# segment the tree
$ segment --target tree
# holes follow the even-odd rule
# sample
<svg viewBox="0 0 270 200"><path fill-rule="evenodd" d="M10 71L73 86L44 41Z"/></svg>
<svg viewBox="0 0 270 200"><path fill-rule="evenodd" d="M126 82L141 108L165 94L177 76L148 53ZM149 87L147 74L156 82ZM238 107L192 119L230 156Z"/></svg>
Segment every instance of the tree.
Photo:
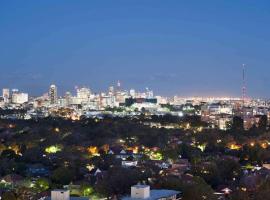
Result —
<svg viewBox="0 0 270 200"><path fill-rule="evenodd" d="M38 146L36 147L30 148L25 151L22 158L23 160L24 161L28 163L34 163L43 162L41 161L45 159L42 157L43 153L42 149Z"/></svg>
<svg viewBox="0 0 270 200"><path fill-rule="evenodd" d="M270 191L270 178L266 177L266 179L262 182L255 195L255 198L253 199L260 200L270 200L270 195L269 197Z"/></svg>
<svg viewBox="0 0 270 200"><path fill-rule="evenodd" d="M265 131L267 127L268 121L267 117L268 116L265 115L261 116L259 122L258 127L261 131Z"/></svg>
<svg viewBox="0 0 270 200"><path fill-rule="evenodd" d="M238 191L234 191L231 195L230 199L233 200L250 200L250 198L248 194L249 193L241 190L236 190Z"/></svg>
<svg viewBox="0 0 270 200"><path fill-rule="evenodd" d="M192 169L193 174L196 176L202 177L205 181L213 187L215 187L219 185L220 183L220 177L219 170L215 162L210 162L206 164L204 164L204 163L193 166Z"/></svg>
<svg viewBox="0 0 270 200"><path fill-rule="evenodd" d="M179 158L179 150L177 149L171 148L169 147L167 148L162 151L162 155L163 155L165 159L169 159L175 161Z"/></svg>
<svg viewBox="0 0 270 200"><path fill-rule="evenodd" d="M217 198L214 194L214 192L212 188L208 185L207 184L202 178L198 177L194 177L193 180L193 182L194 183L185 185L183 192L183 200L200 200L204 199L211 200L217 200Z"/></svg>
<svg viewBox="0 0 270 200"><path fill-rule="evenodd" d="M205 199L212 200L216 200L216 197L214 196L214 192L212 189L202 178L198 177L193 177L193 180L190 182L186 182L181 179L181 178L174 176L163 177L159 182L160 189L161 188L166 189L179 191L183 193L183 200L200 200Z"/></svg>
<svg viewBox="0 0 270 200"><path fill-rule="evenodd" d="M223 160L218 160L217 163L218 168L222 181L231 181L234 179L232 178L237 178L240 174L241 168L240 164L236 161L232 159L221 159Z"/></svg>
<svg viewBox="0 0 270 200"><path fill-rule="evenodd" d="M160 178L159 184L161 188L166 189L173 190L177 190L182 191L184 186L183 182L182 181L179 177L173 176L168 176L166 177L165 177L161 179Z"/></svg>
<svg viewBox="0 0 270 200"><path fill-rule="evenodd" d="M74 177L74 174L73 170L63 167L60 167L53 171L53 172L51 177L52 181L56 183L56 184L67 185L72 181Z"/></svg>
<svg viewBox="0 0 270 200"><path fill-rule="evenodd" d="M12 192L5 192L2 196L2 200L17 200L17 199L14 193Z"/></svg>
<svg viewBox="0 0 270 200"><path fill-rule="evenodd" d="M110 168L106 176L101 180L99 180L95 188L97 192L108 197L110 197L114 195L119 195L128 194L130 191L130 187L133 185L137 184L141 180L141 173L140 171L136 169L120 168Z"/></svg>
<svg viewBox="0 0 270 200"><path fill-rule="evenodd" d="M199 149L188 145L184 143L180 145L180 155L182 155L182 157L187 159L194 164L196 164L200 162L201 161L202 153Z"/></svg>
<svg viewBox="0 0 270 200"><path fill-rule="evenodd" d="M50 186L49 183L49 181L45 178L40 178L35 182L35 186L34 186L37 191L39 192L43 192L48 190Z"/></svg>
<svg viewBox="0 0 270 200"><path fill-rule="evenodd" d="M20 188L16 189L16 192L17 200L28 200L32 198L34 195L35 197L35 193L31 188L23 187L18 187Z"/></svg>
<svg viewBox="0 0 270 200"><path fill-rule="evenodd" d="M244 122L242 118L237 116L236 115L233 119L232 128L232 130L237 131L243 131L244 129Z"/></svg>
<svg viewBox="0 0 270 200"><path fill-rule="evenodd" d="M93 194L94 192L94 190L92 186L86 183L85 183L81 185L81 194L86 197L87 197Z"/></svg>
<svg viewBox="0 0 270 200"><path fill-rule="evenodd" d="M10 149L6 149L8 150L4 150L1 154L1 158L16 159L17 157L16 153L12 150Z"/></svg>

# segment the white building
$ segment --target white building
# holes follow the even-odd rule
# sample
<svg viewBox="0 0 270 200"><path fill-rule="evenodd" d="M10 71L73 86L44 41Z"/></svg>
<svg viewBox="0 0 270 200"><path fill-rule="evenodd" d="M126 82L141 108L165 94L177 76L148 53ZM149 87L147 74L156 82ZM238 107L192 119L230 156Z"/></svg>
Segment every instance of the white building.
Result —
<svg viewBox="0 0 270 200"><path fill-rule="evenodd" d="M132 167L136 167L138 165L138 161L133 161L123 160L122 162L122 166L127 168Z"/></svg>
<svg viewBox="0 0 270 200"><path fill-rule="evenodd" d="M147 102L143 102L145 103L135 103L131 106L133 110L134 109L138 109L140 112L143 108L144 109L151 112L157 111L157 110L160 106L156 104Z"/></svg>
<svg viewBox="0 0 270 200"><path fill-rule="evenodd" d="M113 86L111 86L110 85L108 94L110 95L114 95L115 91Z"/></svg>
<svg viewBox="0 0 270 200"><path fill-rule="evenodd" d="M168 104L168 100L167 97L157 96L156 95L157 100L157 104Z"/></svg>
<svg viewBox="0 0 270 200"><path fill-rule="evenodd" d="M146 98L153 98L154 96L154 92L153 91L148 89L147 87L146 89Z"/></svg>
<svg viewBox="0 0 270 200"><path fill-rule="evenodd" d="M120 104L116 103L116 99L115 96L101 96L100 103L101 104L103 108L108 107L118 107L118 105Z"/></svg>
<svg viewBox="0 0 270 200"><path fill-rule="evenodd" d="M138 185L140 184L131 187L131 196L122 198L122 200L180 200L182 197L182 193L178 191L170 190L150 190L150 186L146 185Z"/></svg>
<svg viewBox="0 0 270 200"><path fill-rule="evenodd" d="M51 200L70 200L70 192L67 190L55 190L51 191Z"/></svg>
<svg viewBox="0 0 270 200"><path fill-rule="evenodd" d="M83 87L82 88L78 88L77 91L77 98L82 102L88 102L91 94L91 90L89 88Z"/></svg>
<svg viewBox="0 0 270 200"><path fill-rule="evenodd" d="M226 130L230 128L229 125L230 124L232 123L232 116L230 115L220 115L219 117L218 115L217 124L218 128L221 130Z"/></svg>
<svg viewBox="0 0 270 200"><path fill-rule="evenodd" d="M12 96L12 103L17 104L22 104L28 102L28 94L26 93L13 93Z"/></svg>
<svg viewBox="0 0 270 200"><path fill-rule="evenodd" d="M90 200L89 198L81 197L70 197L70 191L68 190L54 190L52 191L51 192L51 197L45 198L45 200Z"/></svg>
<svg viewBox="0 0 270 200"><path fill-rule="evenodd" d="M4 99L4 103L9 103L10 94L10 90L6 88L4 88L2 92L2 96Z"/></svg>
<svg viewBox="0 0 270 200"><path fill-rule="evenodd" d="M4 107L5 105L4 98L2 97L0 97L0 108Z"/></svg>
<svg viewBox="0 0 270 200"><path fill-rule="evenodd" d="M132 186L131 189L131 198L144 199L146 199L150 197L150 186L146 185L134 185L136 186Z"/></svg>
<svg viewBox="0 0 270 200"><path fill-rule="evenodd" d="M130 96L133 98L137 97L136 96L136 91L133 89L131 89L130 92Z"/></svg>

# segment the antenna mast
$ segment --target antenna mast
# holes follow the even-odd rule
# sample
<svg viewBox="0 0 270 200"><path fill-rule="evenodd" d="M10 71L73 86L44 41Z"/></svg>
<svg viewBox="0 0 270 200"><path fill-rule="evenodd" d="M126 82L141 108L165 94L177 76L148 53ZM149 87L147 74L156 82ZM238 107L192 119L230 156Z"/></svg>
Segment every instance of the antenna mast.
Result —
<svg viewBox="0 0 270 200"><path fill-rule="evenodd" d="M244 108L246 97L246 91L247 93L246 84L246 66L244 63L242 66L242 85L243 83L242 88L242 100L243 106Z"/></svg>

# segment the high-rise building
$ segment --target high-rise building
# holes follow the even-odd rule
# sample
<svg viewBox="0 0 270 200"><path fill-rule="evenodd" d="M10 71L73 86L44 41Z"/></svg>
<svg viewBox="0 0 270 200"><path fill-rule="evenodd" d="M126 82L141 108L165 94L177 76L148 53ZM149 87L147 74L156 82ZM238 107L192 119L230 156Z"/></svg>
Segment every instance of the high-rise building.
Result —
<svg viewBox="0 0 270 200"><path fill-rule="evenodd" d="M117 91L120 92L121 90L121 83L118 79L117 86Z"/></svg>
<svg viewBox="0 0 270 200"><path fill-rule="evenodd" d="M114 95L115 91L113 86L110 86L109 89L109 95Z"/></svg>
<svg viewBox="0 0 270 200"><path fill-rule="evenodd" d="M146 88L146 98L153 98L154 96L153 91L151 90L148 89L150 88Z"/></svg>
<svg viewBox="0 0 270 200"><path fill-rule="evenodd" d="M72 94L70 92L66 92L65 97L67 107L68 106L71 104Z"/></svg>
<svg viewBox="0 0 270 200"><path fill-rule="evenodd" d="M28 94L26 93L21 93L15 92L17 93L13 93L12 96L12 103L17 104L22 104L28 102Z"/></svg>
<svg viewBox="0 0 270 200"><path fill-rule="evenodd" d="M13 95L19 93L19 89L12 89L11 92L11 99Z"/></svg>
<svg viewBox="0 0 270 200"><path fill-rule="evenodd" d="M131 89L130 92L130 96L134 98L135 98L136 94L136 91L133 89Z"/></svg>
<svg viewBox="0 0 270 200"><path fill-rule="evenodd" d="M4 98L4 103L8 103L10 98L10 90L6 88L4 88L2 92L3 92L2 94L3 100Z"/></svg>
<svg viewBox="0 0 270 200"><path fill-rule="evenodd" d="M77 98L80 99L81 102L88 102L91 94L91 90L89 88L83 87L82 88L78 88L77 91Z"/></svg>
<svg viewBox="0 0 270 200"><path fill-rule="evenodd" d="M56 85L51 85L49 90L49 94L50 104L57 104L57 89Z"/></svg>

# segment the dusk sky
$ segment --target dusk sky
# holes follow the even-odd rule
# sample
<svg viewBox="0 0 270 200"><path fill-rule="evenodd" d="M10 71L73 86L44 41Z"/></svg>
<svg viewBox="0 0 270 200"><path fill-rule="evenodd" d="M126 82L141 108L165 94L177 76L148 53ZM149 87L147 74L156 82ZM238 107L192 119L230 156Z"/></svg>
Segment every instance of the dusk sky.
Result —
<svg viewBox="0 0 270 200"><path fill-rule="evenodd" d="M94 91L98 92L106 89L120 80L125 89L134 88L140 90L148 87L154 90L155 94L187 96L191 95L208 96L241 96L241 86L242 64L247 64L247 94L251 97L270 97L270 5L270 0L218 0L185 0L71 0L48 0L44 1L32 0L2 0L0 4L0 87L16 88L34 95L41 95L47 91L51 83L56 84L61 92L74 90L74 86L88 86Z"/></svg>

